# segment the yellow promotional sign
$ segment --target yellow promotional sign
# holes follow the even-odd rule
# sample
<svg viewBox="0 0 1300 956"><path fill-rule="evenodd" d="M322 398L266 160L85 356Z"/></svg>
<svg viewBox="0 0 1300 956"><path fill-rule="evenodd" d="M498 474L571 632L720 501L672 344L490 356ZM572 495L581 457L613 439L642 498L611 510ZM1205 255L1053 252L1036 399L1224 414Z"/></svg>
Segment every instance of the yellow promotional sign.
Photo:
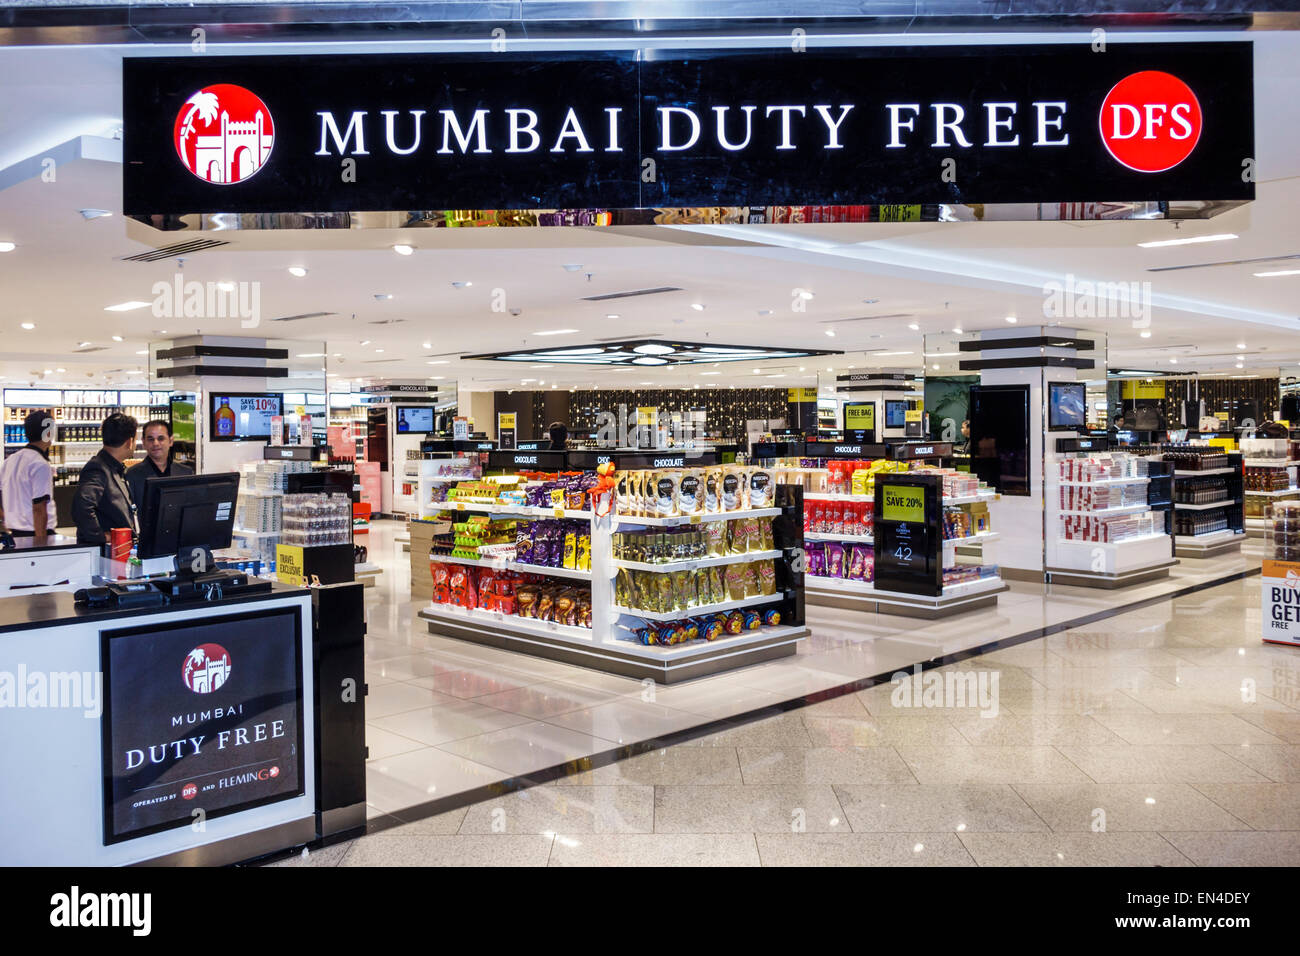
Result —
<svg viewBox="0 0 1300 956"><path fill-rule="evenodd" d="M881 222L917 222L921 221L922 206L918 205L885 204L876 206L876 221Z"/></svg>
<svg viewBox="0 0 1300 956"><path fill-rule="evenodd" d="M1126 380L1121 383L1121 396L1123 400L1162 399L1166 397L1165 381L1139 380Z"/></svg>
<svg viewBox="0 0 1300 956"><path fill-rule="evenodd" d="M1214 417L1220 421L1227 422L1229 418L1228 413L1220 411L1222 412L1215 412Z"/></svg>
<svg viewBox="0 0 1300 956"><path fill-rule="evenodd" d="M1230 437L1216 438L1208 439L1207 444L1212 447L1222 448L1226 451L1234 451L1238 445L1234 437Z"/></svg>
<svg viewBox="0 0 1300 956"><path fill-rule="evenodd" d="M637 407L637 425L655 425L657 417L657 407Z"/></svg>
<svg viewBox="0 0 1300 956"><path fill-rule="evenodd" d="M924 487L887 485L882 485L883 499L883 519L887 521L924 523L925 519L925 491Z"/></svg>
<svg viewBox="0 0 1300 956"><path fill-rule="evenodd" d="M875 403L849 403L844 406L845 430L873 430L875 426L874 418L875 408Z"/></svg>
<svg viewBox="0 0 1300 956"><path fill-rule="evenodd" d="M516 413L498 413L498 428L505 429L514 429L516 426Z"/></svg>
<svg viewBox="0 0 1300 956"><path fill-rule="evenodd" d="M286 584L301 586L306 584L303 546L276 545L276 576L279 581Z"/></svg>
<svg viewBox="0 0 1300 956"><path fill-rule="evenodd" d="M922 421L923 411L920 409L910 409L905 411L905 423L918 423Z"/></svg>
<svg viewBox="0 0 1300 956"><path fill-rule="evenodd" d="M813 402L817 400L817 388L790 388L788 391L788 403L794 403Z"/></svg>

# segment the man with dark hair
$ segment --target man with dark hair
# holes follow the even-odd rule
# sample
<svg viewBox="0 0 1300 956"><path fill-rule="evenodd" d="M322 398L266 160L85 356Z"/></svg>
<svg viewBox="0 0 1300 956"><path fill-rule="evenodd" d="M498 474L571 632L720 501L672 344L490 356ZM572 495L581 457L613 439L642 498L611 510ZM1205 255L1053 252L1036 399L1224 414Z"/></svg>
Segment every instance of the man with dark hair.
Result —
<svg viewBox="0 0 1300 956"><path fill-rule="evenodd" d="M550 440L550 450L565 450L567 446L568 431L567 426L557 421L550 424L548 428L548 436Z"/></svg>
<svg viewBox="0 0 1300 956"><path fill-rule="evenodd" d="M73 504L73 516L77 531L78 543L103 545L108 539L109 531L115 528L130 528L136 531L135 510L124 463L133 454L138 424L133 417L113 412L101 425L102 449L83 466Z"/></svg>
<svg viewBox="0 0 1300 956"><path fill-rule="evenodd" d="M146 453L146 459L126 470L126 478L131 490L133 500L138 509L145 505L145 489L148 478L193 475L191 468L172 461L172 450L173 440L170 422L159 419L147 422L143 428L143 441Z"/></svg>
<svg viewBox="0 0 1300 956"><path fill-rule="evenodd" d="M5 459L0 471L0 520L15 537L32 537L38 546L46 544L48 535L53 534L56 523L56 515L53 500L53 474L48 455L53 439L55 417L51 409L31 411L23 421L27 445Z"/></svg>

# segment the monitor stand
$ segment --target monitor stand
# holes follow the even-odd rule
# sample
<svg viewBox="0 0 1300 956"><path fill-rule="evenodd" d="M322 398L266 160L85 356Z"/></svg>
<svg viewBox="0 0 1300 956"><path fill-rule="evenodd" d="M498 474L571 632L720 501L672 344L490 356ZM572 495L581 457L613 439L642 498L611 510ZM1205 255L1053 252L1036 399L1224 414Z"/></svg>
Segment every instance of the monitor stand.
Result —
<svg viewBox="0 0 1300 956"><path fill-rule="evenodd" d="M170 598L170 602L199 601L218 601L225 597L270 592L271 582L251 579L246 572L218 569L210 549L205 546L180 548L175 559L175 574L151 579L151 583Z"/></svg>

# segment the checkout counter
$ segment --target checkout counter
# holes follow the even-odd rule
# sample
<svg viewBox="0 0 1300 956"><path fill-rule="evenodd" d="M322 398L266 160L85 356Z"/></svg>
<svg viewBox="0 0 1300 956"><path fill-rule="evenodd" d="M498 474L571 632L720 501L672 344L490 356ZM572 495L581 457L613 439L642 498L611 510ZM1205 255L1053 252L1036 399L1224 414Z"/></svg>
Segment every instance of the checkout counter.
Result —
<svg viewBox="0 0 1300 956"><path fill-rule="evenodd" d="M178 587L184 575L119 588L113 600L94 602L72 593L92 583L80 575L101 562L99 550L56 542L44 548L20 547L0 554L0 571L9 565L7 597L0 598L0 750L10 771L0 776L0 816L11 824L0 844L0 866L225 865L324 839L362 833L365 825L364 619L361 583L306 588L255 581L229 573L230 587ZM230 538L212 540L211 524L178 516L180 528L205 527L209 541L182 544L227 547ZM191 478L165 478L173 490ZM37 585L17 592L26 578Z"/></svg>

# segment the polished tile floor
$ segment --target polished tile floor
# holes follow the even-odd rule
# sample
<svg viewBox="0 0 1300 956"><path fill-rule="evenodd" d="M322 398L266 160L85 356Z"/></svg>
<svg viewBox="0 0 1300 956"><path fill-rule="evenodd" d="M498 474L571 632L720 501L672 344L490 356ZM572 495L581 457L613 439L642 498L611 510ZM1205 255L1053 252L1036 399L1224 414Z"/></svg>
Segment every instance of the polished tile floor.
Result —
<svg viewBox="0 0 1300 956"><path fill-rule="evenodd" d="M431 635L408 597L407 558L392 540L397 524L377 523L369 545L385 572L367 596L369 795L373 833L287 862L321 865L652 865L664 863L942 865L1295 865L1300 863L1300 651L1260 643L1259 577L1226 583L1171 600L1160 595L1258 560L1252 555L1213 563L1184 561L1174 581L1112 593L1015 585L994 610L934 623L811 609L812 636L794 657L676 686L655 686ZM1144 601L1135 609L928 672L904 687L887 683L751 721L591 769L585 758L1030 630ZM475 804L435 815L411 808L568 762L576 772L539 786L480 790Z"/></svg>

